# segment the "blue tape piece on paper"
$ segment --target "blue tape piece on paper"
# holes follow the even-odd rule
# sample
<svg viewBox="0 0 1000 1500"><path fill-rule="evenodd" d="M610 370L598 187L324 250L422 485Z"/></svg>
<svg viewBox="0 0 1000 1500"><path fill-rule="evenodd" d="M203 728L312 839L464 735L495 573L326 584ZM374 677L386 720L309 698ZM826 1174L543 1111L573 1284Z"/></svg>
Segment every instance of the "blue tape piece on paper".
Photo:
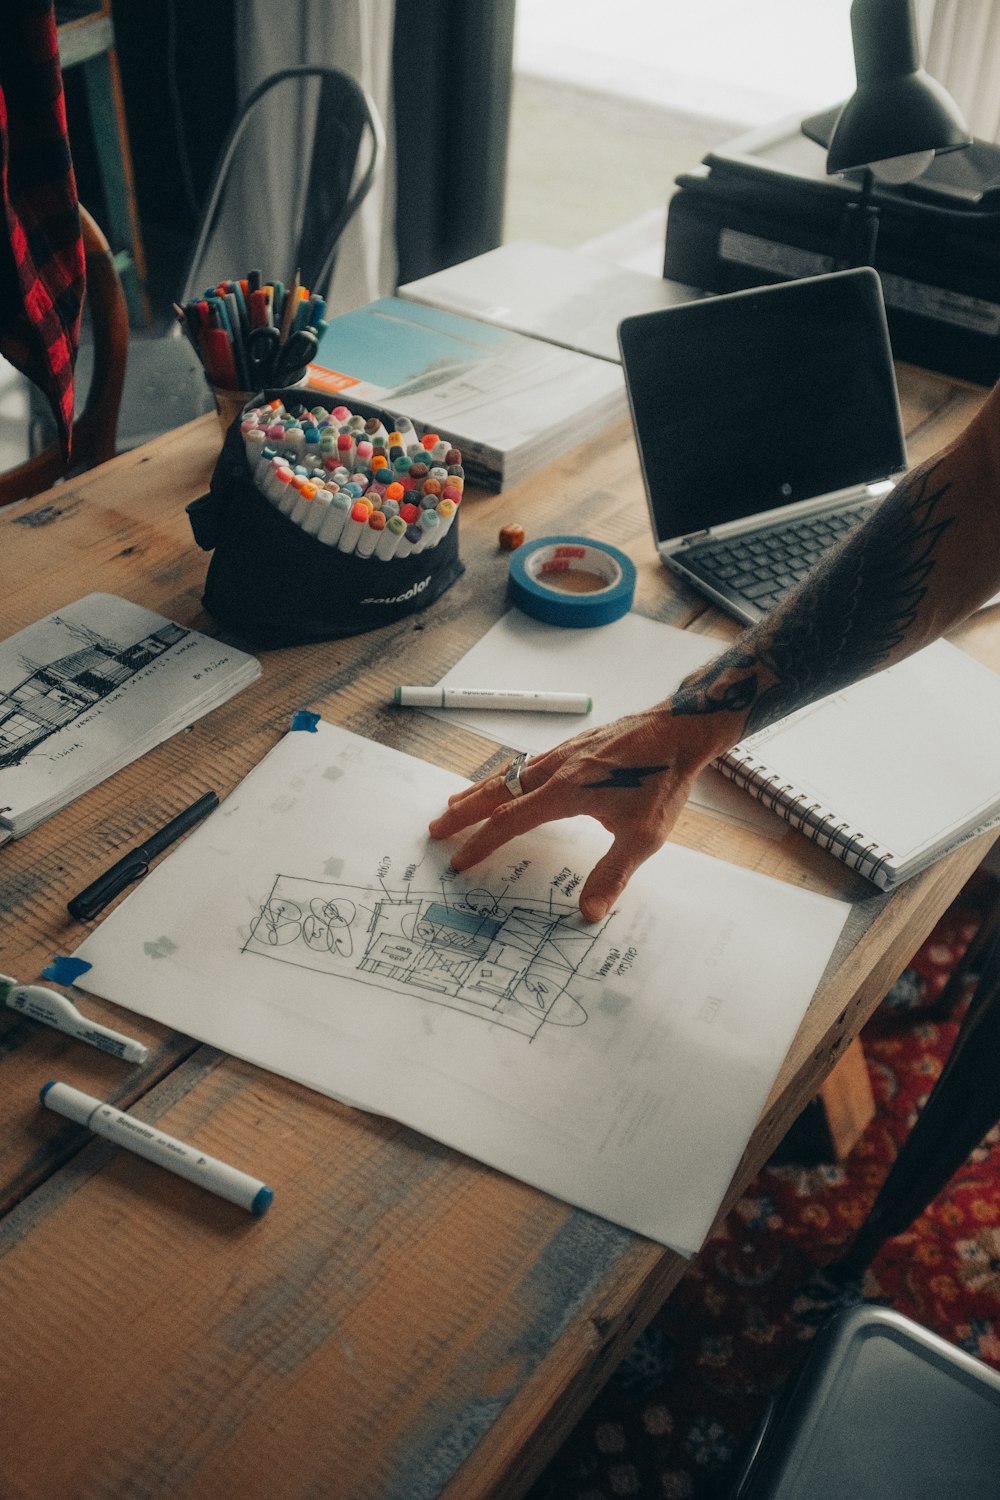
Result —
<svg viewBox="0 0 1000 1500"><path fill-rule="evenodd" d="M302 730L310 732L316 732L317 726L320 721L320 715L310 711L299 710L292 716L291 725L292 730Z"/></svg>
<svg viewBox="0 0 1000 1500"><path fill-rule="evenodd" d="M91 963L71 956L57 955L49 965L42 970L42 977L67 985L72 985L78 977L87 972L92 967Z"/></svg>
<svg viewBox="0 0 1000 1500"><path fill-rule="evenodd" d="M544 622L567 627L589 627L605 625L629 613L634 598L637 576L635 566L627 555L606 543L579 536L552 536L523 545L512 554L508 584L509 600L525 613ZM582 593L559 587L559 579L574 571L581 573L588 587Z"/></svg>

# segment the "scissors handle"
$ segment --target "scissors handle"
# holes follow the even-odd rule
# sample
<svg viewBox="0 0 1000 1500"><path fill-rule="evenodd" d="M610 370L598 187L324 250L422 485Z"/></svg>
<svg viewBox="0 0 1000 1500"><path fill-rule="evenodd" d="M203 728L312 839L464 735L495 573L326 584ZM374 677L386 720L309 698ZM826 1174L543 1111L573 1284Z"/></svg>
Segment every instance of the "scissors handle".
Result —
<svg viewBox="0 0 1000 1500"><path fill-rule="evenodd" d="M254 383L261 385L272 385L280 383L275 377L275 369L278 359L280 337L277 328L264 326L251 329L248 338L248 357Z"/></svg>
<svg viewBox="0 0 1000 1500"><path fill-rule="evenodd" d="M279 350L273 373L273 383L279 385L295 383L305 372L306 367L315 357L318 347L318 337L312 328L304 328L292 333Z"/></svg>

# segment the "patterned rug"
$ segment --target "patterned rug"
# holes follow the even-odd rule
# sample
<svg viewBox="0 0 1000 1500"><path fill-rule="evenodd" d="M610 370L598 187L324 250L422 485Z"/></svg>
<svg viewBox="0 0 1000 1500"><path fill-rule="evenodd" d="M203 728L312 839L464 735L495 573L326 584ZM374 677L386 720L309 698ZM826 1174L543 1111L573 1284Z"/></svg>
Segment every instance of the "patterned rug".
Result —
<svg viewBox="0 0 1000 1500"><path fill-rule="evenodd" d="M822 1271L843 1253L863 1219L950 1049L965 1002L944 1019L936 1018L933 1005L979 924L981 913L997 887L980 875L961 893L861 1034L877 1104L876 1117L844 1165L767 1167L704 1248L682 1283L638 1341L530 1493L530 1500L718 1500L727 1493L740 1455L772 1396L802 1360L815 1331L842 1300L857 1300L858 1292L835 1290ZM994 1130L911 1229L882 1247L859 1289L865 1300L891 1306L1000 1370L1000 1130Z"/></svg>

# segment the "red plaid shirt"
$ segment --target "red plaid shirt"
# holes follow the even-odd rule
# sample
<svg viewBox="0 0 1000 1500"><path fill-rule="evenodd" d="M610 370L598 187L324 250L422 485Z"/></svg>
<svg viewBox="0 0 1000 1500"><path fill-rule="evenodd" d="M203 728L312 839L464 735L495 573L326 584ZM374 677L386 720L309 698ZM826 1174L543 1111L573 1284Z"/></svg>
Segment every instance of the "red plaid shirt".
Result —
<svg viewBox="0 0 1000 1500"><path fill-rule="evenodd" d="M85 282L85 267L74 174L69 145L53 0L19 0L6 8L0 35L0 194L5 232L0 234L0 354L38 386L51 402L65 454L69 454L74 410L74 374Z"/></svg>

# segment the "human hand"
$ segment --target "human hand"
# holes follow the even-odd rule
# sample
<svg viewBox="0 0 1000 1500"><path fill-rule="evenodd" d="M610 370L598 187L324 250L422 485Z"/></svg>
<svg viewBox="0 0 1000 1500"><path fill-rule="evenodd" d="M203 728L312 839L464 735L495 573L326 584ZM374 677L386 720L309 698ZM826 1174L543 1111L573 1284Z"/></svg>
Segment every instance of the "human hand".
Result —
<svg viewBox="0 0 1000 1500"><path fill-rule="evenodd" d="M522 795L514 796L506 787L501 772L450 797L447 810L428 826L433 839L446 839L476 824L483 824L452 855L452 867L460 871L475 865L510 840L549 821L588 813L614 836L611 847L594 866L580 891L579 908L586 922L599 922L619 897L637 868L664 844L700 770L732 741L714 717L676 717L668 704L588 730L529 760L521 774Z"/></svg>

